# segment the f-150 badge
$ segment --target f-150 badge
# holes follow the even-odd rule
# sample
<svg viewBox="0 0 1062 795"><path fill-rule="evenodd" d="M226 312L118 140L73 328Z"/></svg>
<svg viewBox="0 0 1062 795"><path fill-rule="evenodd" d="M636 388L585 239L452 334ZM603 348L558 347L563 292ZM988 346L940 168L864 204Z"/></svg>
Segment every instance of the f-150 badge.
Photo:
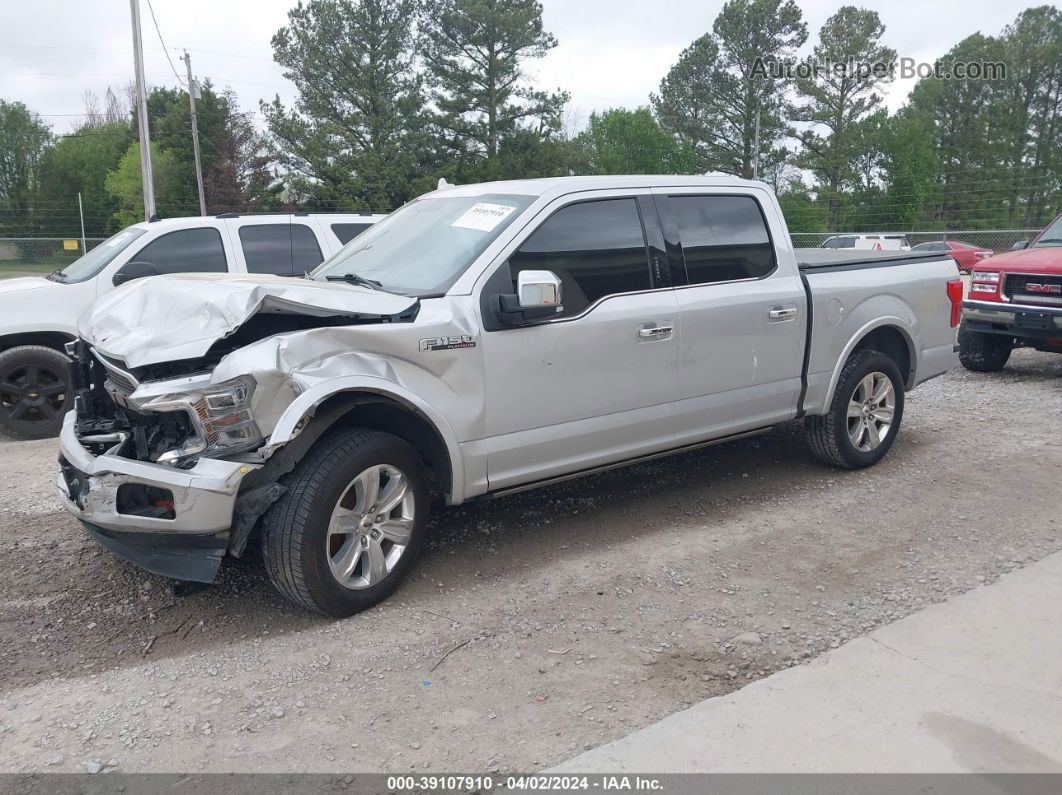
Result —
<svg viewBox="0 0 1062 795"><path fill-rule="evenodd" d="M476 341L471 335L458 335L456 336L425 338L420 340L419 347L421 351L433 351L448 350L466 348L472 348L476 346Z"/></svg>

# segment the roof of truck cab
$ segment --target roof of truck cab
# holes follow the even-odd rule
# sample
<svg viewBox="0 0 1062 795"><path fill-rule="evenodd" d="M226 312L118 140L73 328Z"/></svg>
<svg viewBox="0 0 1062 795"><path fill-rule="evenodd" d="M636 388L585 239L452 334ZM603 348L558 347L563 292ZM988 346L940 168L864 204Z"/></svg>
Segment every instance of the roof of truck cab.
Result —
<svg viewBox="0 0 1062 795"><path fill-rule="evenodd" d="M272 218L292 220L311 217L323 220L344 223L373 223L387 216L380 213L341 212L333 213L321 213L293 212L291 213L227 213L203 216L185 216L137 222L129 227L147 230L171 228L184 228L204 225L204 221L265 219Z"/></svg>
<svg viewBox="0 0 1062 795"><path fill-rule="evenodd" d="M432 197L447 196L474 196L488 194L511 194L535 196L560 195L577 192L599 190L641 188L697 187L754 188L771 191L766 183L725 175L688 176L684 175L610 175L606 176L577 176L498 181L445 187L427 194Z"/></svg>

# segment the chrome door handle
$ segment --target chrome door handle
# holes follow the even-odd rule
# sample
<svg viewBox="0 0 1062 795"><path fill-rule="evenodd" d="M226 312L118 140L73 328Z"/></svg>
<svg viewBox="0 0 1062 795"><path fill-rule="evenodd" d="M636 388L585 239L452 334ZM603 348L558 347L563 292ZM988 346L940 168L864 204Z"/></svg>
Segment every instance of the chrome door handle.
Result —
<svg viewBox="0 0 1062 795"><path fill-rule="evenodd" d="M671 337L674 329L672 325L668 324L657 324L647 323L638 327L638 335L640 340L646 341L667 339Z"/></svg>
<svg viewBox="0 0 1062 795"><path fill-rule="evenodd" d="M796 306L772 306L768 312L768 317L771 322L777 322L790 320L796 317L798 310Z"/></svg>

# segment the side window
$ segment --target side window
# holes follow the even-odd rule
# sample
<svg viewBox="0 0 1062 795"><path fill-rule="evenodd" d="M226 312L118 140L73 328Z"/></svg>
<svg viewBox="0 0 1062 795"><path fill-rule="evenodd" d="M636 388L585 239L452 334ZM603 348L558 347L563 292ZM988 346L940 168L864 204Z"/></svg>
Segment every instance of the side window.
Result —
<svg viewBox="0 0 1062 795"><path fill-rule="evenodd" d="M324 260L315 233L307 226L303 224L293 223L290 228L291 240L291 256L293 275L300 275L314 268Z"/></svg>
<svg viewBox="0 0 1062 795"><path fill-rule="evenodd" d="M577 315L591 304L606 296L650 289L651 285L647 250L640 217L635 200L625 198L590 201L566 206L547 219L510 258L510 269L514 284L521 270L546 270L554 272L561 280L563 311L558 317Z"/></svg>
<svg viewBox="0 0 1062 795"><path fill-rule="evenodd" d="M838 244L835 248L844 249L855 248L856 244L856 238L850 236L848 237L844 237L838 238Z"/></svg>
<svg viewBox="0 0 1062 795"><path fill-rule="evenodd" d="M131 261L152 263L160 273L203 272L223 272L227 270L227 262L221 236L217 229L205 227L170 232L157 238L131 257Z"/></svg>
<svg viewBox="0 0 1062 795"><path fill-rule="evenodd" d="M360 223L333 223L330 227L332 231L343 246L344 245L370 227L372 224Z"/></svg>
<svg viewBox="0 0 1062 795"><path fill-rule="evenodd" d="M248 272L292 276L292 233L289 223L282 224L249 225L239 228L239 235Z"/></svg>
<svg viewBox="0 0 1062 795"><path fill-rule="evenodd" d="M670 205L678 227L690 285L767 276L775 267L774 250L759 206L753 198L745 196L698 196L679 195L670 197Z"/></svg>

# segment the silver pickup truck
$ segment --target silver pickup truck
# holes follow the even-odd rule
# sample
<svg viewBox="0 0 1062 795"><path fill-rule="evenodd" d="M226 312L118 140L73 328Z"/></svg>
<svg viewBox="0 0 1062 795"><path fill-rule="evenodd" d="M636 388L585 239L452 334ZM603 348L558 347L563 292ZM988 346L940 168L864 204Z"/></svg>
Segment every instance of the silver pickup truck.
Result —
<svg viewBox="0 0 1062 795"><path fill-rule="evenodd" d="M886 455L900 429L905 392L951 366L962 292L954 260L936 255L794 251L774 194L762 183L715 177L578 177L448 187L425 195L380 222L303 279L207 274L164 275L130 283L100 299L82 318L69 352L76 362L77 401L62 430L57 490L64 505L105 548L152 571L181 580L211 582L225 554L243 555L251 539L259 539L267 572L280 592L302 606L332 616L346 616L388 597L409 572L422 545L432 492L450 504L539 486L635 461L758 433L803 416L815 456L847 469L870 466Z"/></svg>

